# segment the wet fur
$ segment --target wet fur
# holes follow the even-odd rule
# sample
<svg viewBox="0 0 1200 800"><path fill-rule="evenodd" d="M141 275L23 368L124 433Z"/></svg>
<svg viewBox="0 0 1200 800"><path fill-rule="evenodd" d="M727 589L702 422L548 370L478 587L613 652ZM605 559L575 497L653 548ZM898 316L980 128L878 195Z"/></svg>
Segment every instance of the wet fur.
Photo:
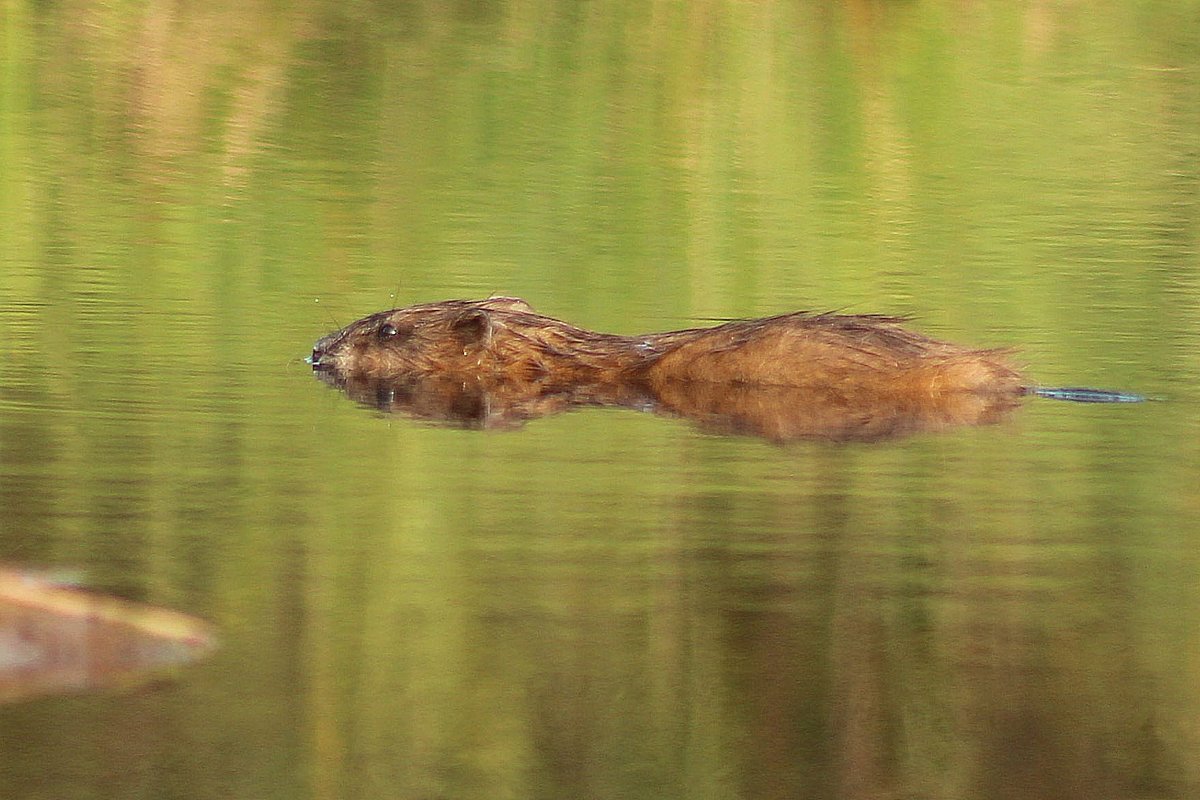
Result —
<svg viewBox="0 0 1200 800"><path fill-rule="evenodd" d="M1006 350L974 349L936 340L905 328L903 319L876 315L847 315L798 312L758 319L740 320L712 327L630 336L592 332L537 313L521 299L500 297L474 301L453 300L395 309L372 315L321 338L314 346L312 362L315 369L371 378L421 378L434 376L492 387L520 385L533 396L613 383L639 383L658 393L675 384L702 384L818 388L847 399L890 397L900 402L920 404L951 392L1018 395L1025 391L1019 373L1009 364Z"/></svg>

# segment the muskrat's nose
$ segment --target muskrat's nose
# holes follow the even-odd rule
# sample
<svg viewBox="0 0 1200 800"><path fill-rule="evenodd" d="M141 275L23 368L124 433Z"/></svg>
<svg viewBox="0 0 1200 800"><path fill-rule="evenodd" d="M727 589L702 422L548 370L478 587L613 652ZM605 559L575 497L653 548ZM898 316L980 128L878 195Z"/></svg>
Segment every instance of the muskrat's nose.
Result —
<svg viewBox="0 0 1200 800"><path fill-rule="evenodd" d="M314 342L311 357L307 359L308 363L315 368L321 366L322 359L333 350L337 349L343 337L343 331L336 331L320 338Z"/></svg>

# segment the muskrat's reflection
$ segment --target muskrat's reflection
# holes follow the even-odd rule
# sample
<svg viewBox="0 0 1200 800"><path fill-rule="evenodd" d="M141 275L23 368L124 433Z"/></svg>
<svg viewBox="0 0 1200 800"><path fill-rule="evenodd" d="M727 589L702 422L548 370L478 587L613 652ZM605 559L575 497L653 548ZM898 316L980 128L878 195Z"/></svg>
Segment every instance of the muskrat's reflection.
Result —
<svg viewBox="0 0 1200 800"><path fill-rule="evenodd" d="M317 370L316 375L360 404L388 413L399 413L420 421L473 429L511 429L533 419L587 407L618 407L688 420L708 433L755 436L780 443L807 440L852 441L879 441L912 434L970 425L992 424L1004 420L1021 401L1013 393L953 391L923 398L918 404L911 396L882 394L852 397L824 388L734 385L699 382L662 382L653 387L637 382L547 386L526 382L507 382L490 385L441 377L426 377L398 380L346 375L330 370Z"/></svg>
<svg viewBox="0 0 1200 800"><path fill-rule="evenodd" d="M780 443L803 440L878 441L925 431L935 431L965 425L993 424L1002 420L1020 403L1012 394L954 391L931 397L917 404L911 396L882 394L867 398L849 397L830 389L690 383L667 383L657 387L656 412L691 420L707 432L758 436Z"/></svg>

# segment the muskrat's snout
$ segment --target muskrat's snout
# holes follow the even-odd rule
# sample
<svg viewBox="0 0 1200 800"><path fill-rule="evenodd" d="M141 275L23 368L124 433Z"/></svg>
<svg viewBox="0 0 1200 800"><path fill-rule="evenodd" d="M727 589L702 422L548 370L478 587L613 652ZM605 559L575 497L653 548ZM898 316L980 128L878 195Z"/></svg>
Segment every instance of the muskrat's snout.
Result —
<svg viewBox="0 0 1200 800"><path fill-rule="evenodd" d="M318 341L314 344L310 358L306 359L307 363L311 365L314 370L322 367L321 360L327 350L323 346L324 339Z"/></svg>
<svg viewBox="0 0 1200 800"><path fill-rule="evenodd" d="M342 329L323 336L314 343L311 356L306 361L315 369L328 369L332 367L330 355L338 346L341 340L345 338L346 329Z"/></svg>

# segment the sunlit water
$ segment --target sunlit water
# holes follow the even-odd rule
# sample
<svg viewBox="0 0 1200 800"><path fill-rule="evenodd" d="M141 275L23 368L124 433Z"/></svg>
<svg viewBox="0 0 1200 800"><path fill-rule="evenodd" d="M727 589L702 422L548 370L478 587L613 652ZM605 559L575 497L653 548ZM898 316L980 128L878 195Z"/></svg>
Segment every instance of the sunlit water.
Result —
<svg viewBox="0 0 1200 800"><path fill-rule="evenodd" d="M1187 798L1200 794L1200 359L1200 92L1200 20L1188 5L820 4L409 6L403 12L335 6L132 8L71 3L8 14L0 96L0 337L0 563L78 570L92 588L206 618L219 630L220 651L147 689L38 699L0 707L0 797L761 798ZM488 432L440 426L366 408L314 378L303 360L319 335L385 306L495 293L523 295L541 311L598 330L633 333L806 308L914 314L914 327L957 342L1013 346L1036 383L1135 390L1164 400L1131 406L1091 406L1032 399L1002 422L870 443L772 442L628 409L585 409Z"/></svg>

